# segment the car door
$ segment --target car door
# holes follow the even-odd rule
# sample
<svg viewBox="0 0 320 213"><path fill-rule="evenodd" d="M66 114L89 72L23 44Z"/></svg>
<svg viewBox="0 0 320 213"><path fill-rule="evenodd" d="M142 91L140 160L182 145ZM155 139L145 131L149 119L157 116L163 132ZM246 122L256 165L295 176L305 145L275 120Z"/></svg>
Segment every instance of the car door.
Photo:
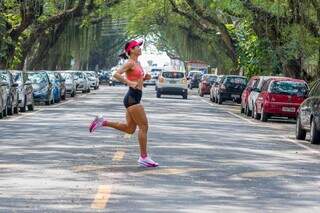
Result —
<svg viewBox="0 0 320 213"><path fill-rule="evenodd" d="M301 123L305 129L310 129L311 118L312 112L316 110L320 103L319 104L320 88L320 82L317 82L311 90L309 94L309 98L301 105L300 110Z"/></svg>

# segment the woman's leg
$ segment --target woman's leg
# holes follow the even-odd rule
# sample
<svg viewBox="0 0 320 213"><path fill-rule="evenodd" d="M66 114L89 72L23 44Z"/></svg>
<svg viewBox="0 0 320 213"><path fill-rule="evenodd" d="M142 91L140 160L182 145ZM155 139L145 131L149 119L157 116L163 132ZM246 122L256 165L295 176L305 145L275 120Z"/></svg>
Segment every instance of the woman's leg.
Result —
<svg viewBox="0 0 320 213"><path fill-rule="evenodd" d="M140 151L141 157L147 157L147 138L148 126L148 122L146 114L144 110L144 108L141 104L138 104L131 106L127 109L130 115L136 124L139 128L138 138L140 147Z"/></svg>
<svg viewBox="0 0 320 213"><path fill-rule="evenodd" d="M126 119L127 123L113 122L107 121L103 123L103 126L110 127L112 127L113 128L129 134L133 134L135 132L137 125L131 115L127 109L126 115Z"/></svg>

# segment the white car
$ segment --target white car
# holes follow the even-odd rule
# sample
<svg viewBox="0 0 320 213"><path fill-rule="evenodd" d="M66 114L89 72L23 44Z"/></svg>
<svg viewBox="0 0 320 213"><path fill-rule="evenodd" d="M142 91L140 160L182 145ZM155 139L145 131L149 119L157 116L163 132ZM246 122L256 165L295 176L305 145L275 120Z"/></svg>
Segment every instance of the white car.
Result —
<svg viewBox="0 0 320 213"><path fill-rule="evenodd" d="M82 93L85 93L90 92L90 87L89 82L87 77L84 73L83 71L75 71L75 78L77 86L77 91L82 91Z"/></svg>
<svg viewBox="0 0 320 213"><path fill-rule="evenodd" d="M187 80L184 72L177 71L173 70L165 70L160 73L156 85L156 92L157 98L161 98L162 93L163 94L168 95L182 95L184 99L187 99L188 95L188 93Z"/></svg>
<svg viewBox="0 0 320 213"><path fill-rule="evenodd" d="M69 94L70 94L71 97L74 97L76 95L77 85L75 78L75 73L71 71L62 71L60 72L63 77L65 80L66 93Z"/></svg>
<svg viewBox="0 0 320 213"><path fill-rule="evenodd" d="M15 70L11 70L10 72L12 73L14 77L14 81L18 84L19 100L19 104L20 112L25 112L26 110L27 107L29 111L34 111L33 89L31 80L28 79L28 73L26 72L24 73L23 71Z"/></svg>
<svg viewBox="0 0 320 213"><path fill-rule="evenodd" d="M150 73L151 77L151 79L149 80L144 81L144 86L149 85L156 85L157 80L159 75L162 70L163 69L157 68L152 68Z"/></svg>
<svg viewBox="0 0 320 213"><path fill-rule="evenodd" d="M94 88L95 90L99 88L99 78L95 71L85 71L84 73L87 75L90 87Z"/></svg>

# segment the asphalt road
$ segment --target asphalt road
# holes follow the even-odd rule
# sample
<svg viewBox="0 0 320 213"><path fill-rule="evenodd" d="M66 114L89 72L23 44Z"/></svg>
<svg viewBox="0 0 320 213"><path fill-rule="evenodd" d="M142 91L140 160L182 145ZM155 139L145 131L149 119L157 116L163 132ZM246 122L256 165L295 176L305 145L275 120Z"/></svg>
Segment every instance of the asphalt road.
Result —
<svg viewBox="0 0 320 213"><path fill-rule="evenodd" d="M201 98L192 91L187 101L178 96L164 96L160 99L156 99L154 90L151 86L145 89L143 100L150 124L149 141L149 150L152 158L160 163L160 168L138 168L138 147L136 134L131 136L108 128L100 129L92 135L88 133L88 124L96 114L103 114L110 120L124 120L124 109L122 99L126 91L126 87L102 87L88 95L81 95L58 105L37 107L35 112L26 113L0 120L0 212L153 212L280 212L320 212L320 146L311 145L305 141L295 141L294 136L294 121L279 119L266 123L245 118L239 114L239 106L234 104L218 105L210 103L208 97Z"/></svg>

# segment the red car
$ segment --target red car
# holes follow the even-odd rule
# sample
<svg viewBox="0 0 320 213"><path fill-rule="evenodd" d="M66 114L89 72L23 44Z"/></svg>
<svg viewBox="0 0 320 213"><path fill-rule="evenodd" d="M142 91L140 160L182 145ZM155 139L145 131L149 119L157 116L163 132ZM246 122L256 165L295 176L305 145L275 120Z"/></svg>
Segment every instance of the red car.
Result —
<svg viewBox="0 0 320 213"><path fill-rule="evenodd" d="M213 74L204 74L201 79L199 85L198 94L202 97L206 94L210 94L210 90L213 83L217 81L218 76Z"/></svg>
<svg viewBox="0 0 320 213"><path fill-rule="evenodd" d="M251 77L248 83L241 96L241 113L247 113L245 114L249 113L247 111L248 98L253 88L253 86L255 83L259 78L259 76L254 76L252 77Z"/></svg>
<svg viewBox="0 0 320 213"><path fill-rule="evenodd" d="M261 91L255 103L256 107L255 114L256 112L255 118L265 122L272 116L293 118L296 119L297 115L297 111L302 102L306 99L308 92L308 87L306 82L302 80L289 78L274 78L270 79L263 84Z"/></svg>

